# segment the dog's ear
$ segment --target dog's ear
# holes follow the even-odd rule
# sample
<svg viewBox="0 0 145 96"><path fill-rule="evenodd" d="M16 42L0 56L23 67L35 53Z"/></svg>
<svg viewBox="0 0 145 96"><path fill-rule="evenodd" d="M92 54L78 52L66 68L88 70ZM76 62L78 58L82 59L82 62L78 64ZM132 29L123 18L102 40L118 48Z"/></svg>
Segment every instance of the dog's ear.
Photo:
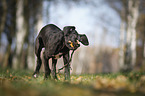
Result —
<svg viewBox="0 0 145 96"><path fill-rule="evenodd" d="M84 34L79 34L79 38L80 36L79 40L82 44L88 46L89 44L89 42L87 36Z"/></svg>
<svg viewBox="0 0 145 96"><path fill-rule="evenodd" d="M70 34L74 29L75 31L75 26L65 26L63 29L63 31L65 36Z"/></svg>

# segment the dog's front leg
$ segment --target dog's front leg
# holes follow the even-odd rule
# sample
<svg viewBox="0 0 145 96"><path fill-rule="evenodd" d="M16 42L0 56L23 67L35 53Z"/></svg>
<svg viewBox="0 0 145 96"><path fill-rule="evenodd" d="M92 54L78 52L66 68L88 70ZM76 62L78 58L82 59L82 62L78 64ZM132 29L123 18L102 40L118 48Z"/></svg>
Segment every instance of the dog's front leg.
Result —
<svg viewBox="0 0 145 96"><path fill-rule="evenodd" d="M51 59L47 56L48 55L44 53L46 52L43 53L44 62L45 74L44 79L51 78L50 75L51 69L50 71L49 65L49 61L47 60Z"/></svg>
<svg viewBox="0 0 145 96"><path fill-rule="evenodd" d="M52 58L52 68L51 72L54 80L55 78L57 80L58 79L56 75L56 67L57 59Z"/></svg>
<svg viewBox="0 0 145 96"><path fill-rule="evenodd" d="M65 76L65 80L70 80L70 67L69 60L70 56L69 58L69 51L68 53L63 55L64 66L65 65L66 65L65 68L65 73L64 71Z"/></svg>

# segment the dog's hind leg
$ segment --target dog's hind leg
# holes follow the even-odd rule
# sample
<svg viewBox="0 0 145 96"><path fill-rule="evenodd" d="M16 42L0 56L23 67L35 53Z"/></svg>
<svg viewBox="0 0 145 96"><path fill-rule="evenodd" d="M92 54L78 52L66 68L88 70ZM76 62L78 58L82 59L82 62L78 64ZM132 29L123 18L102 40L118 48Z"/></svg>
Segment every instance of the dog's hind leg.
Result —
<svg viewBox="0 0 145 96"><path fill-rule="evenodd" d="M43 47L43 43L41 38L36 38L35 47L35 53L37 57L36 66L36 68L33 74L33 77L36 77L34 78L38 77L39 71L41 67L42 61L40 55L41 57L41 51Z"/></svg>
<svg viewBox="0 0 145 96"><path fill-rule="evenodd" d="M50 58L50 57L47 56L47 54L45 54L45 50L43 53L44 63L45 74L44 79L50 78L48 79L52 78L50 76L51 71L49 67L49 62L48 62Z"/></svg>

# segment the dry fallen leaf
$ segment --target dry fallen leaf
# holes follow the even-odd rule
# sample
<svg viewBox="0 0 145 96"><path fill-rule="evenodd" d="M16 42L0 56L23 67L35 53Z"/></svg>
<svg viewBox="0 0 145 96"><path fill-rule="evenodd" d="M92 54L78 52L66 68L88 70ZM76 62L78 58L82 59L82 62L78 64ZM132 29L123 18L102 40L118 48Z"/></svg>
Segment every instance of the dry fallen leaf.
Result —
<svg viewBox="0 0 145 96"><path fill-rule="evenodd" d="M9 73L9 72L8 68L6 72Z"/></svg>
<svg viewBox="0 0 145 96"><path fill-rule="evenodd" d="M145 81L145 75L141 76L140 80L143 81Z"/></svg>
<svg viewBox="0 0 145 96"><path fill-rule="evenodd" d="M31 77L28 77L28 79L31 79Z"/></svg>

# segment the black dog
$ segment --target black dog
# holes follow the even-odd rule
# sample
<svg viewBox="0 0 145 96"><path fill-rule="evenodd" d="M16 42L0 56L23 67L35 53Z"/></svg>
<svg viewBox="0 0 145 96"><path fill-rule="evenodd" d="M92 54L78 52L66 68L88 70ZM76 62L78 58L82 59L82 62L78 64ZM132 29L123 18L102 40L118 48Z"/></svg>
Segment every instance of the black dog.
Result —
<svg viewBox="0 0 145 96"><path fill-rule="evenodd" d="M45 73L45 77L43 78L47 78L50 77L50 73L52 72L52 75L54 79L57 79L56 72L56 65L58 57L64 56L63 57L64 65L68 64L69 65L65 66L65 79L70 79L70 74L69 57L70 59L69 52L71 50L75 50L80 46L79 41L84 45L89 45L88 39L87 38L85 34L78 34L74 26L67 26L63 28L63 31L59 28L56 26L52 24L49 24L42 28L39 34L36 39L35 46L35 53L37 57L37 63L35 71L33 74L34 77L37 77L39 73L39 70L41 66L42 62L40 56L40 55L42 48L45 48L45 50L43 54L44 61ZM52 58L52 70L50 70L49 65L48 59Z"/></svg>

